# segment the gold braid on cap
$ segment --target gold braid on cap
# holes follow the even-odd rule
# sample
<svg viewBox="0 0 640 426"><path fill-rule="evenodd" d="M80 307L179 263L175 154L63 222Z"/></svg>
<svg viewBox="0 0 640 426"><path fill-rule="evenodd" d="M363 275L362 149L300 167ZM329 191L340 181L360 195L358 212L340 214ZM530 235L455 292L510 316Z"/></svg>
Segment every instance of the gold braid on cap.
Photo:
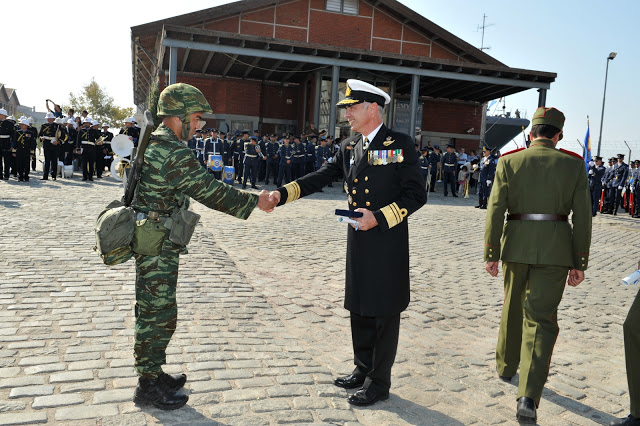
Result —
<svg viewBox="0 0 640 426"><path fill-rule="evenodd" d="M294 181L287 184L283 187L287 192L287 199L285 203L285 204L291 202L292 202L300 198L301 194L301 190L299 184L295 181Z"/></svg>
<svg viewBox="0 0 640 426"><path fill-rule="evenodd" d="M408 214L407 209L400 209L395 202L380 209L384 216L387 222L389 229L401 223Z"/></svg>

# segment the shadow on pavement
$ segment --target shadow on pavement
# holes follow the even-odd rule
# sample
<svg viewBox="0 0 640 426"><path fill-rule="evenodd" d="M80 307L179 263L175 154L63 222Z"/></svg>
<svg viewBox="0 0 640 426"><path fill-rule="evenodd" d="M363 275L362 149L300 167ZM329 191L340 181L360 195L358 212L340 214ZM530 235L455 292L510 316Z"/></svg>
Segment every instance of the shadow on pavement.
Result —
<svg viewBox="0 0 640 426"><path fill-rule="evenodd" d="M375 404L374 406L365 408L364 409L372 410L387 411L395 414L408 424L417 425L424 425L453 426L463 425L465 424L442 413L425 407L403 398L392 393L389 400L390 404Z"/></svg>
<svg viewBox="0 0 640 426"><path fill-rule="evenodd" d="M226 423L221 423L206 417L191 406L187 405L179 409L164 411L148 405L136 405L143 412L153 417L158 422L161 424L177 426L180 425L189 426L193 425L222 426Z"/></svg>
<svg viewBox="0 0 640 426"><path fill-rule="evenodd" d="M610 421L617 419L618 418L608 413L603 412L582 403L571 398L558 394L551 389L545 388L543 395L543 398L548 400L558 405L575 414L580 416L602 424L609 424Z"/></svg>

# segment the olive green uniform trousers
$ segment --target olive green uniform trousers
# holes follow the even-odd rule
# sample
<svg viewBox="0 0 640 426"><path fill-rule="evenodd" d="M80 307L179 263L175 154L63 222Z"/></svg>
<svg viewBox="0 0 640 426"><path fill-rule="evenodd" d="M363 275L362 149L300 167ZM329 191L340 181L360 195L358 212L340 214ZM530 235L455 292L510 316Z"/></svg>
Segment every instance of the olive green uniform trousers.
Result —
<svg viewBox="0 0 640 426"><path fill-rule="evenodd" d="M500 376L514 377L520 364L520 376L517 398L524 396L531 398L538 405L547 379L552 353L559 330L557 322L557 308L562 298L569 269L565 266L525 264L510 262L503 262L504 284L505 296L496 353L497 370Z"/></svg>
<svg viewBox="0 0 640 426"><path fill-rule="evenodd" d="M633 417L640 418L640 290L636 295L623 326L626 366L630 400L630 412Z"/></svg>
<svg viewBox="0 0 640 426"><path fill-rule="evenodd" d="M142 377L155 378L162 374L162 367L166 362L166 349L176 328L177 316L176 289L177 285L179 261L179 254L184 251L184 247L172 243L169 238L165 238L160 256L135 255L136 263L136 282L135 289L136 293L134 343L134 363L137 374Z"/></svg>

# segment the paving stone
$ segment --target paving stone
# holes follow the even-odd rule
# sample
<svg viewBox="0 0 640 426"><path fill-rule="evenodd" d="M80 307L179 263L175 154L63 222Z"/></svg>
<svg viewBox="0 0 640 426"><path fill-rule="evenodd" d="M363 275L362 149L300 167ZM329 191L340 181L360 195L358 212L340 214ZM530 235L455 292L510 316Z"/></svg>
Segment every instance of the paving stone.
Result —
<svg viewBox="0 0 640 426"><path fill-rule="evenodd" d="M18 413L0 414L0 425L9 425L32 424L36 424L47 423L47 412L29 412L27 413Z"/></svg>
<svg viewBox="0 0 640 426"><path fill-rule="evenodd" d="M15 411L24 410L26 407L26 403L22 401L0 401L0 412L4 412Z"/></svg>
<svg viewBox="0 0 640 426"><path fill-rule="evenodd" d="M313 422L313 416L311 412L305 411L281 411L270 413L274 417L277 424L284 424L291 423L300 424L306 422Z"/></svg>
<svg viewBox="0 0 640 426"><path fill-rule="evenodd" d="M63 371L67 368L66 364L62 363L58 363L54 364L49 364L37 365L24 368L24 373L29 375L36 374L49 373Z"/></svg>
<svg viewBox="0 0 640 426"><path fill-rule="evenodd" d="M69 393L89 391L95 391L104 390L106 386L106 382L103 380L92 380L92 381L64 384L60 385L60 393Z"/></svg>
<svg viewBox="0 0 640 426"><path fill-rule="evenodd" d="M21 359L18 363L19 366L31 366L50 363L57 363L60 361L60 357L56 356L39 356L37 357L26 357Z"/></svg>
<svg viewBox="0 0 640 426"><path fill-rule="evenodd" d="M225 402L250 401L255 400L262 399L266 397L266 391L262 389L244 389L242 390L229 390L223 392L223 398Z"/></svg>
<svg viewBox="0 0 640 426"><path fill-rule="evenodd" d="M244 379L253 377L253 373L249 370L226 370L217 370L212 373L216 379L223 380Z"/></svg>
<svg viewBox="0 0 640 426"><path fill-rule="evenodd" d="M287 410L291 408L286 400L278 398L269 398L263 400L252 402L250 404L251 410L257 413L260 413L278 411Z"/></svg>
<svg viewBox="0 0 640 426"><path fill-rule="evenodd" d="M17 387L10 390L9 398L18 398L32 396L40 396L49 395L53 394L54 390L54 386L46 385L39 386L31 386Z"/></svg>
<svg viewBox="0 0 640 426"><path fill-rule="evenodd" d="M71 382L88 381L93 380L94 376L93 372L90 370L82 370L80 371L71 371L53 374L50 376L49 381L51 383L60 383Z"/></svg>
<svg viewBox="0 0 640 426"><path fill-rule="evenodd" d="M80 395L76 394L62 394L58 395L53 395L36 397L31 407L35 409L44 408L50 408L66 406L80 404L86 400Z"/></svg>
<svg viewBox="0 0 640 426"><path fill-rule="evenodd" d="M93 403L96 404L103 404L107 403L120 402L131 401L133 398L134 389L117 389L115 390L110 390L97 392L94 394Z"/></svg>
<svg viewBox="0 0 640 426"><path fill-rule="evenodd" d="M90 405L78 407L64 408L57 409L55 412L55 421L66 421L90 419L98 418L108 416L113 416L119 414L117 404L105 404L103 405Z"/></svg>
<svg viewBox="0 0 640 426"><path fill-rule="evenodd" d="M331 423L338 423L352 421L357 421L357 419L353 412L347 410L327 409L317 409L316 413L320 421Z"/></svg>
<svg viewBox="0 0 640 426"><path fill-rule="evenodd" d="M301 385L283 385L281 386L274 386L267 389L267 391L270 397L287 397L304 396L308 396L309 392L305 386Z"/></svg>
<svg viewBox="0 0 640 426"><path fill-rule="evenodd" d="M19 377L6 378L0 380L0 388L10 388L23 386L36 385L45 385L45 376L21 376Z"/></svg>

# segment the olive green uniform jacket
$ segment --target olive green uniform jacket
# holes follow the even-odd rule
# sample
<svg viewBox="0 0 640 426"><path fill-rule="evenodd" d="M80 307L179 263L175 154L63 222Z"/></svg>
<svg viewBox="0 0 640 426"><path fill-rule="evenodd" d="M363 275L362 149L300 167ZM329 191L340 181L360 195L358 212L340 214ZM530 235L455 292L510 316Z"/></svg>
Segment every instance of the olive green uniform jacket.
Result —
<svg viewBox="0 0 640 426"><path fill-rule="evenodd" d="M566 266L579 270L587 270L591 233L591 203L585 163L577 154L555 149L552 141L545 139L535 139L529 148L518 150L504 155L499 159L492 191L488 203L485 230L484 261L496 261L500 259L506 262ZM560 221L533 221L519 220L505 221L505 212L512 214L544 214L571 215L572 223Z"/></svg>

